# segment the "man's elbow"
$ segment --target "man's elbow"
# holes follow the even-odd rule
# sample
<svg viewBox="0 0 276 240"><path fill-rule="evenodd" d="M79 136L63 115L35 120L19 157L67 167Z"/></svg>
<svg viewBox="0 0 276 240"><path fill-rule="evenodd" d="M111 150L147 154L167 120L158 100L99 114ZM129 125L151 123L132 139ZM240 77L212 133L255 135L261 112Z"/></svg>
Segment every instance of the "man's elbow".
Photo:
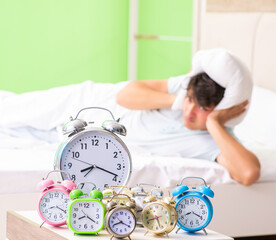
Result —
<svg viewBox="0 0 276 240"><path fill-rule="evenodd" d="M251 167L251 168L246 170L243 174L243 176L240 182L242 184L246 186L249 186L256 182L259 179L260 175L260 166L253 166L255 167Z"/></svg>

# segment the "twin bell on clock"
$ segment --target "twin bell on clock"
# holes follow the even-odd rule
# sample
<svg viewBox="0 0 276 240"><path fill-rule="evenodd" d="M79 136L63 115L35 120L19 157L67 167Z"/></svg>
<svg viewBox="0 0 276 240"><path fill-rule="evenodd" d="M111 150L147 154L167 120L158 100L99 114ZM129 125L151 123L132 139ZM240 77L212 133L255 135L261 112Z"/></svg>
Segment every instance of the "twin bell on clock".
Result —
<svg viewBox="0 0 276 240"><path fill-rule="evenodd" d="M54 168L60 170L67 171L71 176L71 180L77 183L84 182L93 182L100 190L104 190L107 186L116 185L126 185L131 173L132 168L130 152L124 142L117 136L119 135L126 136L126 128L119 123L119 119L115 120L112 112L107 109L99 107L88 107L80 110L75 118L73 118L62 128L65 136L56 153L55 158ZM101 127L96 127L78 118L79 115L82 111L94 109L106 111L111 115L112 119L104 121ZM61 178L65 179L66 175L61 172ZM81 189L87 193L90 189Z"/></svg>

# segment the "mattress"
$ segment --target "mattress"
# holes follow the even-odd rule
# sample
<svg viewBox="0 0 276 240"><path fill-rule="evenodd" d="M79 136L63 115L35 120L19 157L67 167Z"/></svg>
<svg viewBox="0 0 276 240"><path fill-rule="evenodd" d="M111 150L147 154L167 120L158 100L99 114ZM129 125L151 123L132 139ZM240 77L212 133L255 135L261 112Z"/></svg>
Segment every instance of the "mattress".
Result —
<svg viewBox="0 0 276 240"><path fill-rule="evenodd" d="M46 176L49 171L53 170L53 165L55 152L59 143L49 143L29 138L21 138L9 136L5 137L1 136L0 145L1 166L0 173L0 181L4 182L9 184L2 184L0 188L0 194L23 193L31 193L36 192L36 185L42 178ZM129 146L132 157L132 174L129 181L128 186L134 186L139 183L148 183L171 189L179 183L183 177L192 176L198 176L204 178L208 185L226 184L235 184L235 181L231 179L227 170L217 163L199 159L193 159L178 157L172 157L152 155L145 152L141 149L134 146ZM256 148L251 149L260 159L262 167L259 182L267 182L276 181L276 163L275 159L276 153L276 149L262 147ZM152 174L153 172L159 174Z"/></svg>

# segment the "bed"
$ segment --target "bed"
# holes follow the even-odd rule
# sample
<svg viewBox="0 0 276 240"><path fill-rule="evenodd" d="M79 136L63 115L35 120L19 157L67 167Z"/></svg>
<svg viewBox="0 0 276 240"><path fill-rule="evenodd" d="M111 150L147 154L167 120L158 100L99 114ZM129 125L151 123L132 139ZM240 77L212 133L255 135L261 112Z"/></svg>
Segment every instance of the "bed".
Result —
<svg viewBox="0 0 276 240"><path fill-rule="evenodd" d="M200 16L197 20L198 24L195 28L198 38L195 42L195 50L216 47L226 47L238 55L251 69L255 83L251 106L247 116L243 122L235 128L236 135L243 143L259 157L262 167L261 176L258 182L249 187L244 187L232 180L227 171L218 164L198 159L185 159L177 157L163 157L146 153L135 146L129 146L133 160L133 172L128 185L133 186L139 183L150 183L171 189L185 176L198 176L203 177L215 192L215 197L212 201L214 208L214 216L209 228L218 232L234 237L269 235L276 235L276 222L274 218L276 211L274 207L276 200L276 130L275 126L276 118L276 105L270 103L276 103L276 85L275 76L276 70L274 66L276 55L276 33L268 30L276 28L276 14L272 12L265 12L259 13L257 9L240 11L244 5L240 5L231 12L226 12L222 5L230 1L198 1L197 8ZM39 135L31 128L20 128L20 131L2 127L0 137L0 152L1 160L0 179L3 184L0 189L0 222L5 223L5 210L30 210L35 209L37 198L40 194L36 190L36 185L53 167L54 154L58 146L58 141L47 141L43 139L55 139L59 136L53 131L40 131ZM51 124L58 125L63 122L78 111L78 106L72 106L68 108L65 107L57 113L44 108L42 114L51 115ZM67 102L71 92L78 87L83 88L83 93L78 98L81 104L88 104L86 100L82 98L91 86L91 82L51 90L51 98L55 99L54 94L60 95L62 91L69 93L63 95L62 101ZM30 115L35 109L29 109L30 113L20 113L21 109L16 110L11 118L26 122L31 119L38 127L42 125L43 118L33 120ZM112 102L107 101L103 103L99 101L94 105L112 108ZM0 95L0 102L12 94L1 90ZM4 238L5 224L1 224L0 239ZM111 95L104 98L111 99L118 89L114 91L106 91ZM93 89L95 94L102 95L101 89ZM114 109L115 115L119 117L120 109ZM152 171L159 172L158 176L151 175ZM238 35L242 41L236 41ZM34 99L42 95L33 95ZM123 83L117 87L123 87ZM40 111L38 106L36 111Z"/></svg>

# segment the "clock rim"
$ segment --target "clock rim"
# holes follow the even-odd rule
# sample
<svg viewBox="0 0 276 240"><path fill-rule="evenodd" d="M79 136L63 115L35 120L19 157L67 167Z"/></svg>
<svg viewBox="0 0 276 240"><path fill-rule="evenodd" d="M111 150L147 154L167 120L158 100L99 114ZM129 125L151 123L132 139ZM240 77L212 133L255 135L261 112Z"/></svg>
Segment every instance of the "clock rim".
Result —
<svg viewBox="0 0 276 240"><path fill-rule="evenodd" d="M112 235L118 238L124 238L131 235L135 229L136 228L137 220L135 215L132 210L131 211L128 207L122 206L116 206L116 207L110 210L109 211L106 215L105 218L105 225L108 232ZM110 226L109 224L109 220L114 212L118 211L120 210L125 210L129 212L130 212L133 217L134 222L134 226L132 230L129 233L125 234L118 234L114 232L113 231Z"/></svg>
<svg viewBox="0 0 276 240"><path fill-rule="evenodd" d="M213 215L213 207L211 201L204 195L203 197L202 194L195 191L193 192L189 191L189 192L184 193L184 195L177 199L176 200L175 210L177 207L182 200L188 197L196 197L202 200L206 204L208 211L208 216L205 222L202 226L195 228L189 228L181 225L177 217L177 226L181 228L183 230L190 232L194 232L199 231L208 226L212 219Z"/></svg>
<svg viewBox="0 0 276 240"><path fill-rule="evenodd" d="M45 195L49 193L49 192L56 191L62 192L66 194L67 195L69 200L71 200L70 199L69 195L70 191L68 192L65 187L61 186L52 186L48 189L43 191L39 198L38 205L37 204L38 210L39 216L40 216L42 220L46 222L48 224L54 226L61 226L66 224L66 219L67 214L65 214L65 219L63 221L57 222L52 222L45 218L42 214L40 210L40 205L41 201Z"/></svg>
<svg viewBox="0 0 276 240"><path fill-rule="evenodd" d="M67 135L58 147L55 156L54 165L54 169L57 170L62 170L61 167L61 160L64 152L68 145L74 141L77 138L86 133L91 132L95 132L107 134L114 138L120 143L127 153L127 154L129 158L129 171L126 178L124 182L119 185L126 186L130 179L130 177L132 173L132 158L129 150L125 143L122 140L122 139L115 134L104 129L97 127L90 127L71 136ZM59 174L62 180L64 180L67 178L64 178L62 173L60 172ZM122 191L122 187L118 187L118 192Z"/></svg>
<svg viewBox="0 0 276 240"><path fill-rule="evenodd" d="M141 214L141 220L142 224L144 227L144 228L153 233L159 235L171 232L173 229L172 227L172 230L170 224L172 220L171 216L171 212L170 207L166 204L162 202L152 202L148 204L144 207L144 208ZM158 231L154 231L150 229L146 226L144 225L143 220L143 215L146 210L146 208L152 205L153 205L156 204L161 205L167 209L168 213L170 213L169 216L168 223L166 227L167 228L163 228L166 230ZM176 220L174 225L175 226L176 224ZM166 231L167 230L169 231Z"/></svg>

